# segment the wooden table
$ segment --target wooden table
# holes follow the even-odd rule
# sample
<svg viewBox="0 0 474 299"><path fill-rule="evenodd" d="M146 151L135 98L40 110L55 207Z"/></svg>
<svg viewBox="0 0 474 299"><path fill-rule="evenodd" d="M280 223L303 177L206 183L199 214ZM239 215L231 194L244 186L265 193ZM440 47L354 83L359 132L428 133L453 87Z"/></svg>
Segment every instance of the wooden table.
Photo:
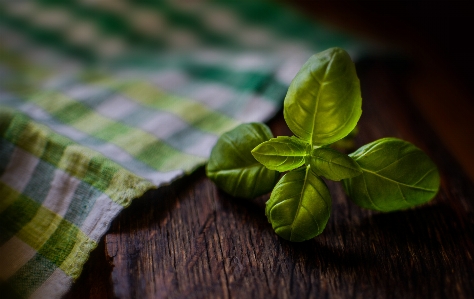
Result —
<svg viewBox="0 0 474 299"><path fill-rule="evenodd" d="M362 86L363 112L356 141L358 146L382 137L394 136L410 141L427 152L439 167L442 175L441 189L436 198L427 204L409 210L389 213L374 212L360 208L351 202L337 183L328 182L333 199L333 212L324 233L312 240L301 243L292 243L279 238L273 231L264 214L264 205L268 195L251 202L237 200L219 190L206 177L203 168L169 186L147 193L119 215L86 264L82 275L65 298L332 298L474 298L474 185L447 148L452 146L441 137L435 119L418 108L424 105L413 96L433 92L429 80L416 88L416 83L430 75L415 66L399 60L365 59L356 64ZM275 135L291 135L280 113L269 123Z"/></svg>

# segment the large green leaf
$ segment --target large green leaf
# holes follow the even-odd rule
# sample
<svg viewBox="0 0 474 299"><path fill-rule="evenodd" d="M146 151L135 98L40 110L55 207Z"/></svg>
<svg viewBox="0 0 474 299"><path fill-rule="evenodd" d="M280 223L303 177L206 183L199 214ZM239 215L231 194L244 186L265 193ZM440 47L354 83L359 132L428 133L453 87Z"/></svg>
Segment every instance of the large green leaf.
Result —
<svg viewBox="0 0 474 299"><path fill-rule="evenodd" d="M252 198L270 192L275 185L279 177L279 173L273 170L269 170L261 164L252 156L251 151L257 145L268 140L273 137L269 128L265 125L261 123L249 123L240 125L228 132L223 134L218 140L211 153L209 162L206 168L207 176L220 188L231 195L244 198Z"/></svg>
<svg viewBox="0 0 474 299"><path fill-rule="evenodd" d="M345 190L354 202L363 207L381 211L390 211L407 208L427 202L435 196L439 188L440 177L436 166L424 152L409 142L394 138L384 138L363 146L350 155L361 167L363 174L343 181Z"/></svg>
<svg viewBox="0 0 474 299"><path fill-rule="evenodd" d="M309 155L310 146L309 144L296 137L280 136L279 137L271 139L259 145L254 149L252 151L253 156L261 163L269 169L276 170L282 172L288 171L299 167L303 165L305 161L305 156Z"/></svg>
<svg viewBox="0 0 474 299"><path fill-rule="evenodd" d="M353 159L346 155L330 148L318 148L313 150L311 156L310 161L311 169L316 175L325 177L325 178L336 181L339 181L343 179L350 178L362 174L362 171L360 167Z"/></svg>
<svg viewBox="0 0 474 299"><path fill-rule="evenodd" d="M291 131L297 136L313 145L321 145L330 144L348 135L356 125L362 112L361 107L361 98L360 85L353 62L347 52L339 48L332 48L314 55L304 64L291 83L284 102L284 117Z"/></svg>
<svg viewBox="0 0 474 299"><path fill-rule="evenodd" d="M276 233L281 237L290 241L299 242L311 239L320 234L325 228L331 212L331 198L328 189L323 180L313 174L310 170L310 166L308 166L291 171L285 174L275 187L270 198L267 202L265 211L268 219Z"/></svg>

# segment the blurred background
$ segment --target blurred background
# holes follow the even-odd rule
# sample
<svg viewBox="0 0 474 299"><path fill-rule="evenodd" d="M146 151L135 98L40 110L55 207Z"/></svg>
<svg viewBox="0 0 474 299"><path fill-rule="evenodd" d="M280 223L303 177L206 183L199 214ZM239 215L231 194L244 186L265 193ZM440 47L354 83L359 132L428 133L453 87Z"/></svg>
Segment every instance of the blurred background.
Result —
<svg viewBox="0 0 474 299"><path fill-rule="evenodd" d="M265 118L271 117L281 104L287 86L301 65L313 53L335 46L347 49L355 61L369 57L379 59L396 58L402 71L407 71L411 97L470 176L474 178L474 156L470 153L474 147L474 127L471 122L473 108L474 80L472 73L474 63L468 43L472 35L471 10L468 1L360 1L356 2L328 1L199 1L170 0L166 1L86 0L69 1L40 0L36 1L0 1L0 72L1 84L6 91L18 88L18 82L33 82L37 86L52 86L54 79L70 76L87 68L99 68L123 78L134 77L152 81L165 91L205 102L210 98L223 98L225 92L218 89L224 85L240 93L216 108L242 121L252 121L248 116L253 107L261 107L249 93L256 94L273 105L263 105L267 110ZM219 83L217 89L198 92L195 85L204 80L208 83ZM186 76L165 74L162 69L178 68ZM11 66L13 62L20 71L12 75ZM247 76L256 73L264 76Z"/></svg>
<svg viewBox="0 0 474 299"><path fill-rule="evenodd" d="M406 69L410 96L436 131L440 138L444 142L460 163L471 179L474 180L474 157L472 153L474 146L474 127L472 123L474 108L474 78L473 74L474 62L471 49L468 45L472 35L473 25L471 16L473 11L468 1L360 1L356 2L326 1L311 3L307 1L295 1L295 5L313 16L317 19L361 38L370 40L382 45L386 48L399 50L410 64L410 68ZM395 69L397 64L391 64Z"/></svg>

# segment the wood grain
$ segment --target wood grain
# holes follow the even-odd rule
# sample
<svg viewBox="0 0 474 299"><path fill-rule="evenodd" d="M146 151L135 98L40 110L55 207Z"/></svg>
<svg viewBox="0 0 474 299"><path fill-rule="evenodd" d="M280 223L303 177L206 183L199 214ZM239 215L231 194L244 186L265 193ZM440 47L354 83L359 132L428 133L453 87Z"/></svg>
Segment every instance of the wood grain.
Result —
<svg viewBox="0 0 474 299"><path fill-rule="evenodd" d="M115 220L103 240L86 265L83 274L65 298L355 298L474 298L474 292L474 187L413 104L407 91L406 72L394 71L393 62L365 60L357 66L362 85L363 114L359 124L360 134L355 138L358 146L382 137L393 136L408 140L426 151L440 168L442 175L442 187L436 198L428 204L405 211L382 213L361 209L349 200L338 183L328 182L333 199L333 212L324 233L312 240L301 243L290 243L276 236L264 215L264 203L268 195L249 202L235 199L219 190L205 176L203 168L171 185L149 193L138 199ZM275 135L291 135L280 114L269 123Z"/></svg>

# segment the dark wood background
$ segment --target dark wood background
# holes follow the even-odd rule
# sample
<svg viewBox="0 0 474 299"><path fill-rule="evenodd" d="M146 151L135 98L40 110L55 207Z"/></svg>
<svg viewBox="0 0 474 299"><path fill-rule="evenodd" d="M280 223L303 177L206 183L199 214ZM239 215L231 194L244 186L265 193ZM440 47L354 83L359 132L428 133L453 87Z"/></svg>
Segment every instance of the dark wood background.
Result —
<svg viewBox="0 0 474 299"><path fill-rule="evenodd" d="M290 243L275 235L264 214L264 205L268 195L249 202L235 199L219 190L206 177L203 168L169 186L147 193L119 215L86 264L81 277L64 298L338 298L474 298L474 186L466 172L470 173L469 163L455 147L465 150L465 140L472 141L471 128L464 128L458 137L449 139L445 135L446 115L455 119L449 130L472 122L470 106L471 94L462 90L452 91L453 86L466 86L446 79L446 73L436 73L440 66L432 66L427 59L415 55L409 60L394 58L366 58L358 62L357 68L362 87L363 112L356 141L356 147L382 137L394 136L410 141L427 152L439 167L442 177L440 193L430 203L408 210L389 213L374 212L360 208L351 202L337 183L328 182L333 199L333 210L325 232L314 239L301 243ZM291 135L280 113L268 123L275 135ZM463 110L460 116L448 109ZM442 100L445 94L458 96ZM445 65L454 66L444 58ZM437 105L434 110L425 105Z"/></svg>

